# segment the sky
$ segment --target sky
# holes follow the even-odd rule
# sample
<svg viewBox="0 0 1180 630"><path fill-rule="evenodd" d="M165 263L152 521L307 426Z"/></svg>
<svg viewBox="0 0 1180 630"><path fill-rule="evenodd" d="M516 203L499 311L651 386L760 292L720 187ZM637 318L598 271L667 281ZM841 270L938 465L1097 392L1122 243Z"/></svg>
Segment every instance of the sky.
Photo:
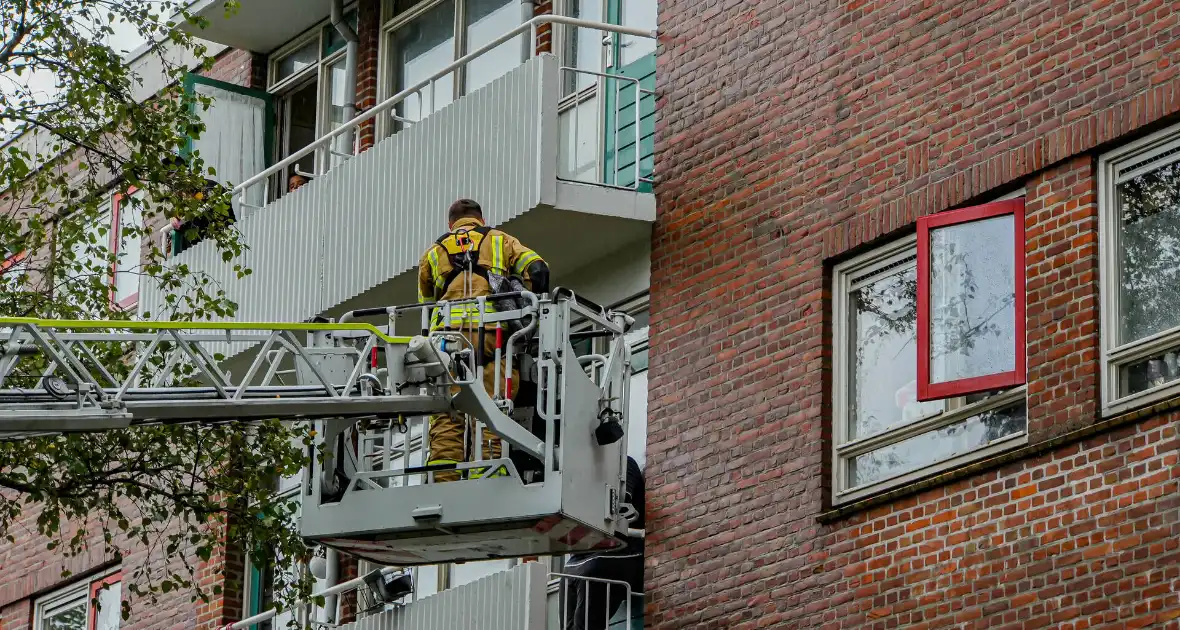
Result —
<svg viewBox="0 0 1180 630"><path fill-rule="evenodd" d="M0 74L0 92L10 98L18 88L16 84L30 88L38 94L38 100L50 101L57 90L53 73L42 71L31 74L27 73L19 77L6 73ZM107 44L125 56L139 48L146 41L139 33L137 28L126 22L118 21L110 25L115 32L106 38ZM7 137L19 126L15 123L6 120L0 127L0 136ZM149 3L153 0L143 0Z"/></svg>

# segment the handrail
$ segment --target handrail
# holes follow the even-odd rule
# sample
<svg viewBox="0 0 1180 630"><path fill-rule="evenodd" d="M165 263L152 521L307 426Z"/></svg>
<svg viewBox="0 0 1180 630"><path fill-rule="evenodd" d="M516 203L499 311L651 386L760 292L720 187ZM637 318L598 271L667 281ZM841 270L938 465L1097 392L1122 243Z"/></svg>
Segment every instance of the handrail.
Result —
<svg viewBox="0 0 1180 630"><path fill-rule="evenodd" d="M245 206L245 193L251 187L257 185L308 155L330 144L333 139L354 129L359 125L391 109L415 93L502 44L527 31L531 33L532 47L535 56L538 34L538 27L544 24L560 24L652 39L657 38L657 31L642 29L551 14L545 14L534 18L517 26L490 42L456 60L429 77L399 92L330 131L303 148L234 187L232 193ZM171 224L165 224L159 232L164 238L173 231Z"/></svg>
<svg viewBox="0 0 1180 630"><path fill-rule="evenodd" d="M305 600L298 600L289 610L294 610L296 606L305 605L313 602L318 598L341 594L366 586L366 581L372 574L370 573L338 584L315 593ZM250 627L273 618L278 614L278 610L272 608L260 613L222 627L217 630L244 630ZM378 571L383 576L398 572L400 570L392 567L384 567Z"/></svg>
<svg viewBox="0 0 1180 630"><path fill-rule="evenodd" d="M654 39L657 32L640 29L555 15L542 15L517 26L489 43L458 59L429 77L401 91L322 136L305 147L235 187L234 195L243 195L248 188L259 183L321 147L330 144L331 140L364 122L392 108L423 88L444 77L476 58L508 41L527 30L531 31L535 51L537 36L537 26L547 23L556 23Z"/></svg>
<svg viewBox="0 0 1180 630"><path fill-rule="evenodd" d="M359 125L391 109L409 97L471 61L528 30L531 34L533 55L536 49L538 36L538 27L544 24L560 24L653 39L657 37L657 31L636 28L551 14L545 14L534 18L517 26L494 40L456 60L429 77L399 92L330 131L303 148L236 186L231 195L240 198L240 203L245 204L245 193L251 187L257 185L308 155L330 144L333 139L354 129ZM159 231L164 238L173 231L171 224L167 224Z"/></svg>

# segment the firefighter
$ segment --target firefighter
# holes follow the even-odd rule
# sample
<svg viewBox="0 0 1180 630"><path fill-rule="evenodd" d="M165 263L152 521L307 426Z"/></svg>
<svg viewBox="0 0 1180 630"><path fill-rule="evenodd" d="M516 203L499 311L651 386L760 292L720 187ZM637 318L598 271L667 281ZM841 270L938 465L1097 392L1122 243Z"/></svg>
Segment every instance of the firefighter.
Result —
<svg viewBox="0 0 1180 630"><path fill-rule="evenodd" d="M539 295L548 292L549 272L547 264L539 255L505 232L485 226L481 206L471 199L460 199L452 204L448 212L449 231L443 235L424 253L419 263L418 294L419 303L446 301L505 293L515 286L510 280L515 277L527 282L533 292ZM429 429L430 466L469 462L474 452L474 424L462 415L433 415ZM432 314L432 329L460 330L477 347L479 321L478 304L452 304L449 321L442 321L443 311L436 308ZM494 392L496 368L493 361L496 341L495 323L484 323L485 333L480 364L484 366L484 385L489 394ZM485 431L482 447L483 460L501 457L500 440L489 431ZM434 473L435 482L447 482L461 479L458 470ZM518 388L517 371L514 367L511 380L512 392L504 392L507 398L513 398ZM496 312L496 306L490 300L485 307L485 312ZM506 362L502 352L500 370L503 380ZM470 477L477 478L485 471L476 468Z"/></svg>

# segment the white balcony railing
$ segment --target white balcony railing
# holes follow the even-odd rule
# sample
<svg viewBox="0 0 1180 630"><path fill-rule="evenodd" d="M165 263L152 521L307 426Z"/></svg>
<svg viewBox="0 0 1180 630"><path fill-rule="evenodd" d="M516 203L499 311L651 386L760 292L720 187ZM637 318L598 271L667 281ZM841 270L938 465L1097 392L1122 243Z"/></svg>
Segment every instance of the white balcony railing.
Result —
<svg viewBox="0 0 1180 630"><path fill-rule="evenodd" d="M656 39L656 32L635 28L556 15L541 15L512 29L487 44L456 60L427 78L401 91L325 134L305 147L295 152L258 174L235 186L234 195L240 204L245 204L246 194L251 188L268 186L272 178L312 153L316 154L314 175L323 175L357 154L354 146L353 155L343 154L332 147L341 138L351 136L359 143L359 127L383 114L388 114L403 124L415 124L425 118L420 110L418 120L397 116L394 112L397 106L416 96L418 104L424 102L424 97L429 96L429 102L434 103L435 83L441 80L450 80L454 71L460 69L506 42L530 32L531 51L538 48L538 28L544 24L564 25L573 29L581 28L646 38ZM596 75L619 83L636 81L628 78L572 68L562 68L562 72L572 72ZM165 235L172 230L171 225L163 229ZM639 119L637 106L636 124L638 127ZM619 87L614 87L617 96ZM637 186L640 178L636 177Z"/></svg>
<svg viewBox="0 0 1180 630"><path fill-rule="evenodd" d="M183 264L221 288L239 307L233 318L240 321L306 321L415 268L422 250L445 229L444 210L457 197L477 198L490 225L501 225L538 207L571 210L644 221L654 220L654 201L633 191L642 182L637 170L630 188L606 183L592 188L604 196L586 209L587 188L565 189L558 174L560 144L559 107L562 73L574 70L561 67L554 54L535 56L489 84L414 122L367 150L341 160L316 158L318 176L302 187L250 212L241 212L235 225L247 250L239 258L226 263L212 241L202 241L174 258L171 264ZM336 140L427 89L460 67L509 40L531 31L535 45L536 29L543 22L650 37L652 32L558 16L541 16L523 24L365 112L234 188L239 208L250 189L267 186L272 177L311 153L331 151ZM163 290L145 278L140 303L155 318L168 317ZM237 263L253 272L240 280L234 271Z"/></svg>

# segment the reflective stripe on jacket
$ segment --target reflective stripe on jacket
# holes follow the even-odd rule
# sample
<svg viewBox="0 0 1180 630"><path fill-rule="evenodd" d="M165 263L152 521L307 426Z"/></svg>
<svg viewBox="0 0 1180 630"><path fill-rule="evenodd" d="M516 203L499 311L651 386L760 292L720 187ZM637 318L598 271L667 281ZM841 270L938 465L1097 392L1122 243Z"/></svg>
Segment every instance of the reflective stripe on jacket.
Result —
<svg viewBox="0 0 1180 630"><path fill-rule="evenodd" d="M453 267L445 249L436 242L423 255L419 263L418 294L419 303L456 300L491 295L491 289L486 279L475 273L461 272L447 285L446 278L452 273ZM478 264L490 272L505 276L511 273L528 280L528 266L543 259L534 251L524 246L519 240L504 232L493 228L487 232L486 241L479 249ZM452 304L450 321L444 323L440 321L441 309L434 309L431 315L432 328L444 325L454 328L478 325L478 304ZM469 230L484 225L479 219L465 218L456 222L450 233L465 229ZM490 302L485 305L485 312L495 312L494 306Z"/></svg>

